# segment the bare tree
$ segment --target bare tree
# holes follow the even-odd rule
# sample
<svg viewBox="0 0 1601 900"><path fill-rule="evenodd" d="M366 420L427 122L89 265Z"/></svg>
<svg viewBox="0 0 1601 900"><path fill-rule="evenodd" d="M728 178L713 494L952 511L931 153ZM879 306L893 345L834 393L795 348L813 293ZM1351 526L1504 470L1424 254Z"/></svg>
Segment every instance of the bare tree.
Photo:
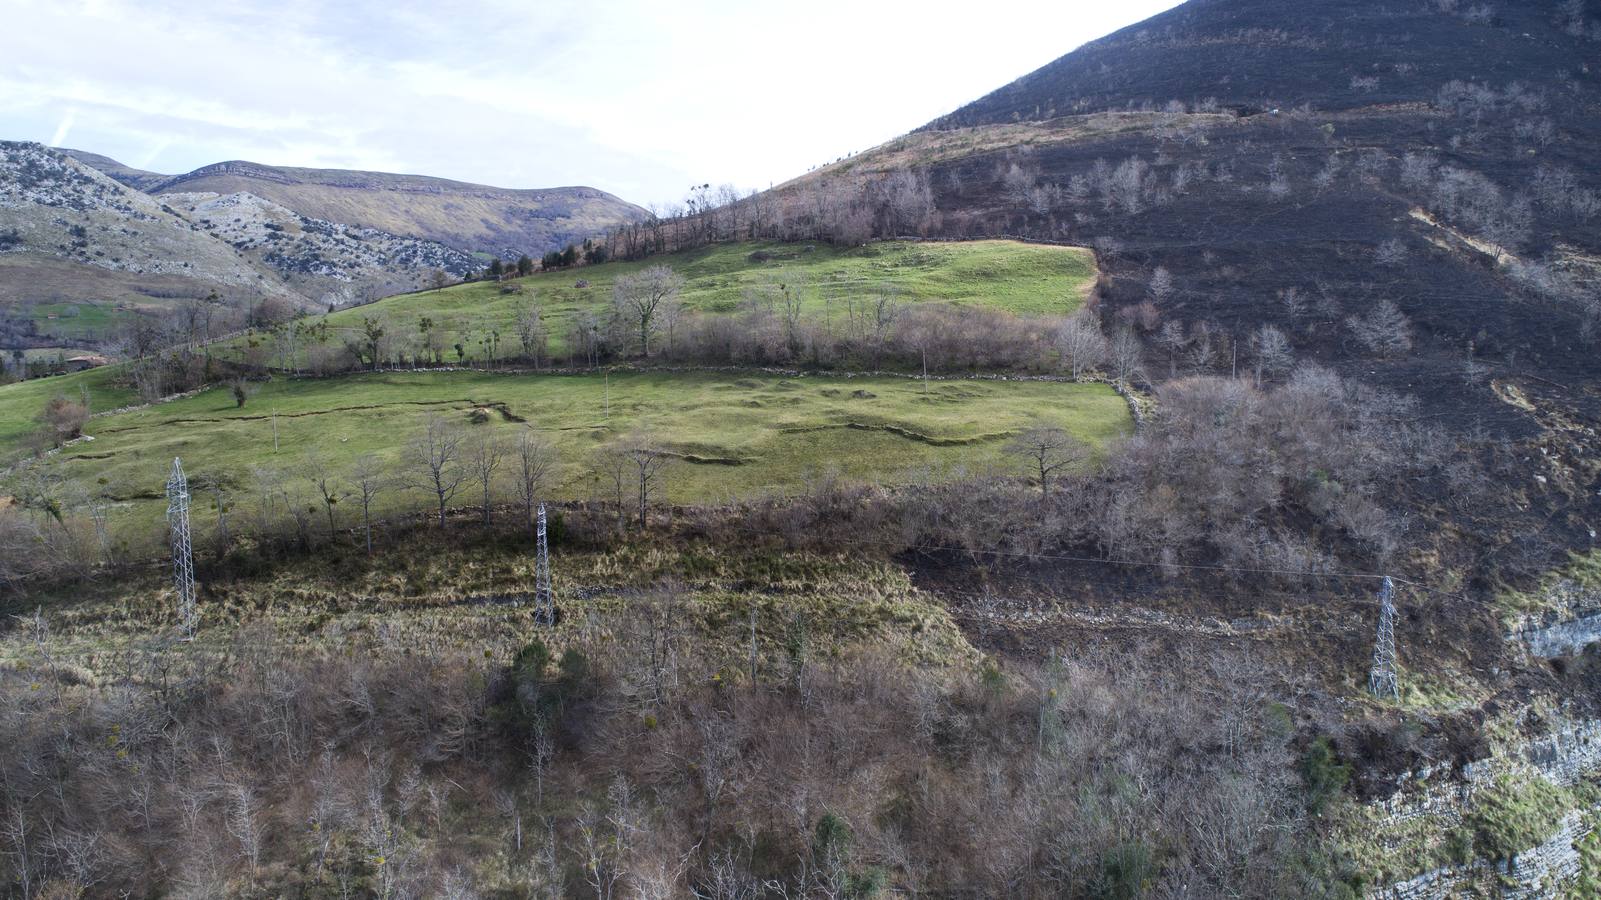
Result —
<svg viewBox="0 0 1601 900"><path fill-rule="evenodd" d="M1158 266L1153 273L1148 286L1148 295L1153 302L1160 304L1170 299L1176 290L1173 278L1168 268Z"/></svg>
<svg viewBox="0 0 1601 900"><path fill-rule="evenodd" d="M1076 465L1087 459L1090 453L1085 445L1059 427L1038 425L1028 429L1015 437L1006 446L1006 453L1024 459L1037 476L1043 500L1049 497L1051 479L1060 471Z"/></svg>
<svg viewBox="0 0 1601 900"><path fill-rule="evenodd" d="M350 480L356 489L356 496L361 506L366 552L371 555L372 547L371 508L378 495L389 487L390 480L382 460L374 454L364 454L356 460Z"/></svg>
<svg viewBox="0 0 1601 900"><path fill-rule="evenodd" d="M660 445L649 432L635 430L609 451L628 464L627 469L636 490L638 524L642 529L647 525L650 497L658 490L664 471L674 458Z"/></svg>
<svg viewBox="0 0 1601 900"><path fill-rule="evenodd" d="M1251 340L1253 353L1256 363L1256 380L1259 386L1265 377L1270 377L1290 370L1294 363L1294 354L1289 341L1282 331L1271 325L1264 325L1253 334Z"/></svg>
<svg viewBox="0 0 1601 900"><path fill-rule="evenodd" d="M1109 344L1107 357L1112 367L1114 377L1121 381L1127 381L1140 370L1140 364L1143 353L1143 347L1139 338L1130 327L1122 327L1117 330Z"/></svg>
<svg viewBox="0 0 1601 900"><path fill-rule="evenodd" d="M462 461L462 443L464 436L459 427L435 414L429 416L422 431L413 436L408 444L406 454L413 474L413 486L431 492L437 503L439 526L444 527L447 505L470 474Z"/></svg>
<svg viewBox="0 0 1601 900"><path fill-rule="evenodd" d="M556 459L554 451L550 444L531 428L525 428L518 436L512 451L517 495L524 508L525 520L532 531L535 527L535 507L547 490L547 484L554 470Z"/></svg>
<svg viewBox="0 0 1601 900"><path fill-rule="evenodd" d="M327 519L330 541L336 537L336 507L340 499L340 495L331 466L321 454L312 451L307 453L304 462L304 475L318 494L324 508Z"/></svg>
<svg viewBox="0 0 1601 900"><path fill-rule="evenodd" d="M891 173L885 178L883 189L890 220L891 234L922 233L927 229L929 219L934 210L933 195L926 173L902 169Z"/></svg>
<svg viewBox="0 0 1601 900"><path fill-rule="evenodd" d="M1099 318L1094 312L1086 310L1066 320L1058 331L1058 341L1063 357L1072 377L1076 380L1085 372L1105 361L1109 348L1100 326Z"/></svg>
<svg viewBox="0 0 1601 900"><path fill-rule="evenodd" d="M1169 320L1162 325L1155 338L1156 342L1168 353L1169 361L1169 377L1177 377L1177 355L1184 347L1188 339L1185 333L1183 324L1176 320Z"/></svg>
<svg viewBox="0 0 1601 900"><path fill-rule="evenodd" d="M614 306L620 316L637 325L642 356L649 356L651 335L655 329L657 312L663 304L677 297L683 286L683 278L668 267L657 265L634 274L622 276L614 283L613 296Z"/></svg>
<svg viewBox="0 0 1601 900"><path fill-rule="evenodd" d="M892 327L900 315L901 309L899 303L891 293L886 291L878 294L873 298L870 311L872 332L871 339L871 369L877 371Z"/></svg>
<svg viewBox="0 0 1601 900"><path fill-rule="evenodd" d="M515 329L525 357L532 361L537 369L544 354L548 338L539 308L535 302L528 302L518 310L515 321Z"/></svg>
<svg viewBox="0 0 1601 900"><path fill-rule="evenodd" d="M1396 356L1410 350L1412 346L1411 330L1409 320L1392 301L1384 298L1365 316L1352 316L1347 319L1347 324L1359 342L1370 351L1384 357Z"/></svg>
<svg viewBox="0 0 1601 900"><path fill-rule="evenodd" d="M486 526L492 524L493 493L494 479L502 464L506 451L506 446L499 436L490 431L486 427L476 433L468 445L466 456L467 468L480 489L483 520Z"/></svg>

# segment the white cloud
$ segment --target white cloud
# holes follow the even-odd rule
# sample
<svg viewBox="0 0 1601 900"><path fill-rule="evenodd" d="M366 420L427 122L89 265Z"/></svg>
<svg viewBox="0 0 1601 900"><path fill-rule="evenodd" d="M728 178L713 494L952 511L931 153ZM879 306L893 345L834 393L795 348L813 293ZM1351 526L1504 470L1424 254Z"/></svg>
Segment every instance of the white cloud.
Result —
<svg viewBox="0 0 1601 900"><path fill-rule="evenodd" d="M694 3L485 0L460 4L244 0L216 5L178 0L13 0L0 46L0 135L63 143L171 172L233 157L286 165L353 167L422 173L516 187L589 183L638 202L677 200L692 182L761 187L902 134L1106 32L1172 5L1176 0L1137 0L1129 3L1019 2L993 12L967 3L815 0L803 6L711 0Z"/></svg>

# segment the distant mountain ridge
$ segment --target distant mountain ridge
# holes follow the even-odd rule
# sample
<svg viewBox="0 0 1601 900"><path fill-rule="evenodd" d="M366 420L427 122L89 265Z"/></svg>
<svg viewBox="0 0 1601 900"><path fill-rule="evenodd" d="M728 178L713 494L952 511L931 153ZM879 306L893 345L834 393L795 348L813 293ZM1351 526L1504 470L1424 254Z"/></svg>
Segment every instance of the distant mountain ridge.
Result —
<svg viewBox="0 0 1601 900"><path fill-rule="evenodd" d="M159 175L134 169L109 158L80 151L62 151L130 186L154 195L176 193L253 194L310 218L384 231L395 235L436 242L463 252L513 258L525 253L535 257L599 233L612 225L644 219L647 211L598 189L580 186L531 189L508 189L427 176L350 170L281 167L240 160L218 162L180 175Z"/></svg>
<svg viewBox="0 0 1601 900"><path fill-rule="evenodd" d="M236 319L264 302L284 310L326 308L402 292L481 270L489 257L540 256L647 215L645 210L588 186L513 190L430 177L371 172L280 167L230 160L176 175L145 171L96 153L0 140L0 348L93 345L110 337L131 317L156 314L215 295Z"/></svg>
<svg viewBox="0 0 1601 900"><path fill-rule="evenodd" d="M105 174L117 181L136 190L144 191L174 176L139 169L125 165L109 157L85 151L65 148L56 148L63 154Z"/></svg>

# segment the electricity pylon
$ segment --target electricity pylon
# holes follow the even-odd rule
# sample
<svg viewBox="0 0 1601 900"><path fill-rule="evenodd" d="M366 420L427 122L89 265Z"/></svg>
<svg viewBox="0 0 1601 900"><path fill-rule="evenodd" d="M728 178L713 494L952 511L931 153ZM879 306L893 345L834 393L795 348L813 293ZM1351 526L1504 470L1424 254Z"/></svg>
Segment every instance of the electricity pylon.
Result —
<svg viewBox="0 0 1601 900"><path fill-rule="evenodd" d="M1380 613L1368 689L1378 698L1394 700L1399 697L1398 680L1395 668L1396 657L1395 638L1396 607L1394 600L1395 589L1392 579L1386 575L1383 581L1380 596Z"/></svg>
<svg viewBox="0 0 1601 900"><path fill-rule="evenodd" d="M179 459L175 458L165 491L169 502L167 517L172 544L174 585L178 599L178 620L185 639L193 639L197 623L189 514L190 500L186 478Z"/></svg>
<svg viewBox="0 0 1601 900"><path fill-rule="evenodd" d="M547 523L545 506L542 502L537 509L537 541L535 603L534 617L537 624L552 625L555 621L555 612L547 545Z"/></svg>

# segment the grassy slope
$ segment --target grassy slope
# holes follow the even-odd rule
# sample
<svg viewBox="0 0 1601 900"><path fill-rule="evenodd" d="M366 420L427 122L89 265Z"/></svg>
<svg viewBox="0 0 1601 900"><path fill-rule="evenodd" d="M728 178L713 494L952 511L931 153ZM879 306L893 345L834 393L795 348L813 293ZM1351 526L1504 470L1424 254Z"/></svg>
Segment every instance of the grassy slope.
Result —
<svg viewBox="0 0 1601 900"><path fill-rule="evenodd" d="M503 296L497 283L470 283L435 291L391 297L372 305L331 314L327 319L334 330L353 337L364 317L387 316L396 333L414 339L418 320L426 315L452 331L452 345L462 330L471 330L467 351L474 359L486 356L480 341L489 328L499 328L504 356L517 346L512 324L519 308L534 300L540 305L555 352L563 352L564 338L575 316L585 310L603 311L610 303L612 283L620 276L653 265L668 265L687 279L683 299L688 308L705 313L734 313L750 290L782 282L803 293L807 315L844 322L846 299L890 292L905 302L937 301L1002 308L1022 314L1063 314L1078 308L1097 277L1093 255L1089 250L998 241L955 243L883 243L857 248L794 244L724 244L638 262L619 262L572 270L541 273L518 280L526 293ZM750 255L759 250L772 254L770 261L755 262ZM341 346L343 337L336 335L330 342ZM575 287L583 279L589 287Z"/></svg>
<svg viewBox="0 0 1601 900"><path fill-rule="evenodd" d="M226 389L92 420L86 432L96 440L75 444L62 453L69 473L86 482L105 476L115 496L129 498L121 517L152 525L161 513L160 491L172 457L182 456L191 475L224 472L246 490L252 465L280 467L297 476L308 451L318 452L341 474L364 452L378 453L399 467L404 443L432 411L465 423L472 407L498 403L549 439L561 456L559 498L582 498L605 490L591 475L590 452L638 425L647 428L673 451L703 461L677 464L668 477L668 498L676 502L708 502L770 489L790 490L827 468L891 483L915 471L952 466L982 467L999 461L1005 437L1035 422L1059 424L1098 447L1130 429L1129 414L1123 400L1105 385L982 381L934 382L925 398L920 381L890 378L782 378L715 374L642 374L546 376L427 372L270 382L240 410ZM524 426L496 414L486 426L508 437ZM273 454L271 412L277 410L280 452ZM604 416L609 391L610 420Z"/></svg>
<svg viewBox="0 0 1601 900"><path fill-rule="evenodd" d="M100 411L118 408L135 403L137 399L134 390L116 385L117 367L104 367L74 374L43 378L0 386L0 462L10 458L21 446L26 435L37 428L36 417L50 398L58 394L79 400L86 388L89 393L91 410Z"/></svg>

